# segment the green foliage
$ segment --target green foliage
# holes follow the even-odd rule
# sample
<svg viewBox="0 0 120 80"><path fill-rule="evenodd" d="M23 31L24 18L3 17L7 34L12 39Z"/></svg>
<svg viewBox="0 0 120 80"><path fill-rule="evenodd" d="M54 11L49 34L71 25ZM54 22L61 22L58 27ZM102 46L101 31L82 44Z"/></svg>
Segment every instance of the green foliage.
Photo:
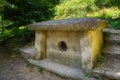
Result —
<svg viewBox="0 0 120 80"><path fill-rule="evenodd" d="M119 27L120 23L120 19L119 18L117 19L110 20L110 24L109 27L111 28L120 29L120 25Z"/></svg>
<svg viewBox="0 0 120 80"><path fill-rule="evenodd" d="M104 61L104 57L101 55L99 55L97 59L97 63L96 67L99 69L101 69L103 61Z"/></svg>
<svg viewBox="0 0 120 80"><path fill-rule="evenodd" d="M26 33L20 33L21 29L20 31L19 27L24 26L26 27L26 25L31 23L43 21L50 19L54 16L54 9L55 5L59 3L59 0L2 0L4 1L0 0L0 4L1 4L3 5L0 5L1 8L2 6L2 9L0 9L0 13L2 14L0 17L2 17L0 24L0 33L3 33L3 31L5 32L7 30L12 30L12 33L17 37L17 41L20 40L18 39L22 37L21 36L27 35L25 34L30 32L26 31ZM3 24L6 23L6 20L7 21L11 23ZM2 4L3 2L4 4Z"/></svg>
<svg viewBox="0 0 120 80"><path fill-rule="evenodd" d="M5 5L5 0L0 0L0 13L1 11L2 10L4 5ZM1 12L0 14L1 16Z"/></svg>
<svg viewBox="0 0 120 80"><path fill-rule="evenodd" d="M120 0L60 0L60 4L57 6L56 7L56 14L55 19L59 19L74 18L90 17L93 18L100 18L108 20L110 25L108 26L111 28L115 28L120 29L119 27L120 23Z"/></svg>
<svg viewBox="0 0 120 80"><path fill-rule="evenodd" d="M110 8L104 8L97 11L91 14L88 13L88 16L93 17L97 18L96 17L98 18L109 19L114 19L119 17L120 15L120 10L116 7L112 7Z"/></svg>
<svg viewBox="0 0 120 80"><path fill-rule="evenodd" d="M103 2L105 2L105 4L107 4L109 0L99 0L101 1L97 0L98 1L94 0L85 0L87 1L79 0L80 1L76 0L61 0L61 4L56 7L56 14L58 19L71 18L87 17L102 18L107 19L111 19L118 18L120 15L120 11L118 7L112 7L114 6L106 8L104 7L106 7ZM99 6L97 9L98 4L101 4L99 3L103 3L102 7L104 8L100 9L99 10ZM112 6L112 1L111 4Z"/></svg>
<svg viewBox="0 0 120 80"><path fill-rule="evenodd" d="M89 78L92 78L93 77L92 73L86 73L85 76Z"/></svg>
<svg viewBox="0 0 120 80"><path fill-rule="evenodd" d="M107 7L111 7L115 6L119 8L120 8L120 4L119 6L120 2L120 0L95 0L95 4L100 8Z"/></svg>
<svg viewBox="0 0 120 80"><path fill-rule="evenodd" d="M119 3L120 5L120 0L95 0L95 2L96 6L97 6L101 9L105 9L106 8L107 9L108 7L109 11L109 12L105 10L103 10L103 16L99 16L106 19L108 19L109 23L110 23L109 27L111 28L120 29L120 25L119 27L120 23L120 7Z"/></svg>
<svg viewBox="0 0 120 80"><path fill-rule="evenodd" d="M38 70L41 74L44 70L44 68L40 67L38 67Z"/></svg>
<svg viewBox="0 0 120 80"><path fill-rule="evenodd" d="M55 5L56 4L59 2L55 0L49 1L51 0L6 0L7 3L6 4L4 7L4 10L2 12L3 16L2 17L3 19L13 21L14 26L21 26L35 22L39 22L42 21L47 20L54 16L53 12L53 8Z"/></svg>
<svg viewBox="0 0 120 80"><path fill-rule="evenodd" d="M98 9L97 8L94 3L94 0L83 0L85 1L81 0L62 0L61 4L56 7L56 14L59 19L70 18L74 18L85 17L88 15L86 14L94 11Z"/></svg>
<svg viewBox="0 0 120 80"><path fill-rule="evenodd" d="M12 35L12 31L6 31L5 33L0 35L0 40L5 40Z"/></svg>

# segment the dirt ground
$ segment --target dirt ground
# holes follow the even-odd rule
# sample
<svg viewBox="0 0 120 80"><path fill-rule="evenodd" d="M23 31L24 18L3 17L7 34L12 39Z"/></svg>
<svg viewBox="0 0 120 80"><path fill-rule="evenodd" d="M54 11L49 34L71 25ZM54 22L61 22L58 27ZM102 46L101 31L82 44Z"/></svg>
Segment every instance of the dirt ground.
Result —
<svg viewBox="0 0 120 80"><path fill-rule="evenodd" d="M24 59L20 57L21 56L15 53L13 49L15 49L15 46L11 43L13 42L8 42L11 44L7 45L5 43L5 46L3 42L3 44L0 44L0 80L67 80L69 79L64 79L48 72L46 71L42 71L44 72L40 73L38 68L36 67L35 67L28 65ZM14 47L11 47L12 46Z"/></svg>

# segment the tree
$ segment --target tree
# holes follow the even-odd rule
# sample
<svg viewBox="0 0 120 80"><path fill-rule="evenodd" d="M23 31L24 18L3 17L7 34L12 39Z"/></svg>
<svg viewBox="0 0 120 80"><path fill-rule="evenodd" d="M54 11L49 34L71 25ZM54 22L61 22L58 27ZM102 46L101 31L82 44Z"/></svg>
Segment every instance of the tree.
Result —
<svg viewBox="0 0 120 80"><path fill-rule="evenodd" d="M3 35L4 31L4 22L1 17L2 14L1 13L2 9L3 11L3 7L5 4L5 0L0 0L0 31Z"/></svg>
<svg viewBox="0 0 120 80"><path fill-rule="evenodd" d="M26 25L34 22L38 22L50 19L54 16L54 7L58 2L59 4L59 1L53 0L6 0L6 3L2 12L3 16L1 17L5 20L9 20L13 22L14 23L10 26L8 27L17 27Z"/></svg>
<svg viewBox="0 0 120 80"><path fill-rule="evenodd" d="M5 4L5 0L0 0L0 12L2 11L3 7ZM1 13L0 14L1 16Z"/></svg>

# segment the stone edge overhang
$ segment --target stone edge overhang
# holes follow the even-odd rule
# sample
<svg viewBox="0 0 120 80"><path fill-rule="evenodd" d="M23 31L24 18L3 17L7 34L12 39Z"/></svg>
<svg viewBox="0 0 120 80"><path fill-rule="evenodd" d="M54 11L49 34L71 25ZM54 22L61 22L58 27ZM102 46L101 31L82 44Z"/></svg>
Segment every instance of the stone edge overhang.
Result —
<svg viewBox="0 0 120 80"><path fill-rule="evenodd" d="M102 29L108 26L108 21L106 20L94 18L75 18L73 19L56 20L53 20L40 22L31 24L28 25L28 29L31 30L32 30L39 31L37 30L44 31L86 31L91 30ZM99 28L100 26L101 28ZM102 27L101 26L102 24Z"/></svg>

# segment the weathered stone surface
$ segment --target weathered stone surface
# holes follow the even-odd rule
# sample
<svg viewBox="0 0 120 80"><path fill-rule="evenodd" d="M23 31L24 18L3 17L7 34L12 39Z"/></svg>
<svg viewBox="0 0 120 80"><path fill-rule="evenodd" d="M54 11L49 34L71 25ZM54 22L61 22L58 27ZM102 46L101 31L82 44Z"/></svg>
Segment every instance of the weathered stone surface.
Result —
<svg viewBox="0 0 120 80"><path fill-rule="evenodd" d="M120 46L108 45L103 49L104 54L105 53L110 54L116 54L120 55Z"/></svg>
<svg viewBox="0 0 120 80"><path fill-rule="evenodd" d="M109 28L107 28L103 30L104 32L105 45L104 45L103 53L107 54L107 55L112 55L117 57L118 56L119 57L120 56L120 30L109 29ZM119 59L120 59L120 58Z"/></svg>
<svg viewBox="0 0 120 80"><path fill-rule="evenodd" d="M105 20L92 18L78 18L74 19L70 19L62 20L57 20L45 21L33 24L28 25L28 28L32 30L36 30L49 31L79 31L92 30L99 29L100 30L107 26L108 24L109 23Z"/></svg>
<svg viewBox="0 0 120 80"><path fill-rule="evenodd" d="M89 72L94 66L95 62L96 64L97 57L101 52L103 42L102 29L105 27L107 27L107 22L106 20L89 18L79 18L75 19L71 19L61 20L53 21L55 20L50 21L46 21L28 25L29 29L36 30L35 48L36 50L35 59L42 59L46 58L58 63L68 66L76 68L80 68L82 67L85 71Z"/></svg>
<svg viewBox="0 0 120 80"><path fill-rule="evenodd" d="M106 29L103 29L103 33L104 32L112 34L119 34L120 32L120 30L112 29L108 28L104 28Z"/></svg>
<svg viewBox="0 0 120 80"><path fill-rule="evenodd" d="M104 36L105 44L105 45L109 45L109 44L118 46L119 44L120 46L120 30L118 30L106 28L107 29L103 29L104 34L105 38Z"/></svg>
<svg viewBox="0 0 120 80"><path fill-rule="evenodd" d="M81 53L82 57L81 55L82 64L82 68L86 71L88 72L88 71L92 69L93 65L92 67L92 49L89 37L87 33L88 32L82 32L84 33L79 33L80 39L80 43Z"/></svg>
<svg viewBox="0 0 120 80"><path fill-rule="evenodd" d="M40 67L44 68L44 69L57 74L63 77L70 78L78 80L96 80L93 78L89 78L85 77L85 75L81 72L80 68L74 68L70 67L60 64L57 63L48 59L46 59L39 61L37 60L29 59L29 62Z"/></svg>
<svg viewBox="0 0 120 80"><path fill-rule="evenodd" d="M82 68L86 71L88 72L90 70L95 66L98 54L99 56L100 54L102 49L103 43L103 38L102 31L100 30L96 30L92 31L88 31L81 33L79 33L80 39L80 45L82 57Z"/></svg>
<svg viewBox="0 0 120 80"><path fill-rule="evenodd" d="M101 65L101 67L99 70L97 67L94 69L93 70L93 74L98 74L96 75L102 76L108 78L107 80L120 80L120 60L116 59L116 57L113 58L114 54L113 56L109 57L111 56L104 56L105 58ZM106 79L105 78L105 80L106 80Z"/></svg>
<svg viewBox="0 0 120 80"><path fill-rule="evenodd" d="M101 53L103 48L103 34L101 30L97 30L93 31L88 31L88 33L90 40L91 47L92 49L91 48L92 53L91 51L92 57L91 55L92 59L91 57L92 63L92 67L94 67L96 63L98 57ZM101 25L101 27L102 27L102 26Z"/></svg>
<svg viewBox="0 0 120 80"><path fill-rule="evenodd" d="M23 57L27 60L28 59L33 58L33 56L34 56L36 52L35 51L35 47L34 46L30 46L26 48L21 48L19 49L22 56Z"/></svg>
<svg viewBox="0 0 120 80"><path fill-rule="evenodd" d="M120 34L120 30L108 29L106 29L102 30L104 31L104 35L105 41L104 45L105 43L103 51L104 55L103 54L104 58L103 61L101 65L100 67L99 65L100 69L97 69L97 66L93 71L94 73L100 75L101 77L101 75L108 78L108 80L120 80L120 47L118 43L120 42L120 37L119 39Z"/></svg>
<svg viewBox="0 0 120 80"><path fill-rule="evenodd" d="M81 61L81 55L79 41L79 36L78 32L66 32L52 31L53 32L49 31L47 33L46 49L47 53L46 51L47 58L48 58L59 63L69 66L71 66L79 68L82 66ZM58 45L62 42L64 42L66 45L66 50L63 49L65 49L64 45Z"/></svg>
<svg viewBox="0 0 120 80"><path fill-rule="evenodd" d="M41 30L41 32L37 31L35 35L35 48L36 52L34 56L35 59L42 59L46 58L46 32L42 32Z"/></svg>
<svg viewBox="0 0 120 80"><path fill-rule="evenodd" d="M115 72L111 70L94 70L94 73L97 74L101 75L105 77L109 78L109 80L120 80L120 72L115 71L117 72Z"/></svg>

